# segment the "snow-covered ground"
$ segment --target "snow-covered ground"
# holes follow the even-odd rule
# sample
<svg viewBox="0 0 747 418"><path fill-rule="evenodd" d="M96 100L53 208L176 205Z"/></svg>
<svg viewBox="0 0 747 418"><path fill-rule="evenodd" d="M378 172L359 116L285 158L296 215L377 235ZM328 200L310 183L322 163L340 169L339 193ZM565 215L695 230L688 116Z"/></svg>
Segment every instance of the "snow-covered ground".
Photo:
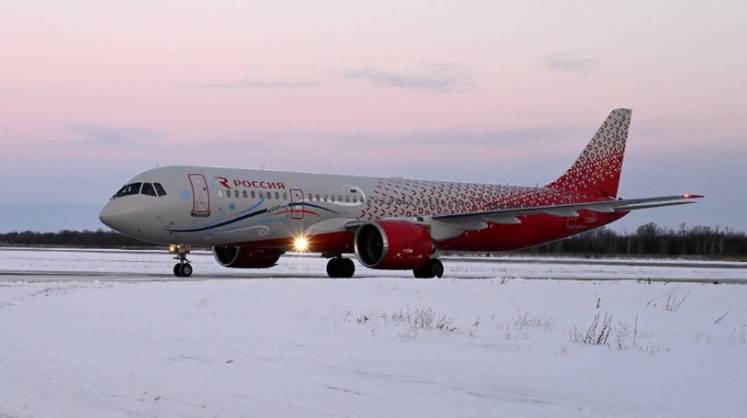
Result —
<svg viewBox="0 0 747 418"><path fill-rule="evenodd" d="M345 280L321 279L325 260L308 257L282 257L280 266L266 271L238 272L216 266L208 254L194 254L195 278L178 281L168 277L171 261L166 254L150 252L108 252L0 250L0 417L54 416L295 417L632 417L738 417L747 415L747 398L742 394L747 380L747 285L709 283L729 278L732 283L747 282L747 268L739 265L715 267L590 264L533 263L530 257L503 263L445 261L447 279L415 280L408 273L360 271L362 278ZM236 280L242 276L254 279L277 277L273 280ZM552 278L584 280L524 280Z"/></svg>

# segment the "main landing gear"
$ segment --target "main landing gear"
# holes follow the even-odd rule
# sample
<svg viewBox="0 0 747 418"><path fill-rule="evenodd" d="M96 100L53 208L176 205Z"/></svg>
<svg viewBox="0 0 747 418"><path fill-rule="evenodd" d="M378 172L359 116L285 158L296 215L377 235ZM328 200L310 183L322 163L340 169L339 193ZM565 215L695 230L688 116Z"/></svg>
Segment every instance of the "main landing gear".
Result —
<svg viewBox="0 0 747 418"><path fill-rule="evenodd" d="M429 259L427 263L422 267L418 269L414 269L413 272L415 278L432 278L436 277L440 278L443 276L444 268L442 262L436 258L432 258L434 259Z"/></svg>
<svg viewBox="0 0 747 418"><path fill-rule="evenodd" d="M355 270L355 266L352 260L348 258L344 258L339 255L333 258L330 258L327 264L327 272L330 278L349 278L354 276Z"/></svg>
<svg viewBox="0 0 747 418"><path fill-rule="evenodd" d="M173 266L173 272L176 277L189 277L192 275L193 269L188 260L187 261L187 256L191 251L191 245L180 244L176 245L172 245L169 247L169 251L176 256L173 258L179 262Z"/></svg>

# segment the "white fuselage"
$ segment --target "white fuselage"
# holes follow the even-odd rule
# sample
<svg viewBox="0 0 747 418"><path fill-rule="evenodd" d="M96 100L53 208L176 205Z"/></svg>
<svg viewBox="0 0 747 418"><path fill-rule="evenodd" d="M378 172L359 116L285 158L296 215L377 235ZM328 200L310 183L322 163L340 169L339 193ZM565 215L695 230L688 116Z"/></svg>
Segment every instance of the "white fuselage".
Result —
<svg viewBox="0 0 747 418"><path fill-rule="evenodd" d="M389 217L410 217L440 213L453 213L495 207L501 201L541 194L557 194L545 188L481 185L476 184L349 176L206 167L174 166L153 169L135 176L127 184L160 184L167 193L161 196L138 193L112 198L101 212L102 222L125 234L141 240L157 243L187 243L203 246L286 239L305 233L324 233L325 229L336 230L351 220L365 220Z"/></svg>

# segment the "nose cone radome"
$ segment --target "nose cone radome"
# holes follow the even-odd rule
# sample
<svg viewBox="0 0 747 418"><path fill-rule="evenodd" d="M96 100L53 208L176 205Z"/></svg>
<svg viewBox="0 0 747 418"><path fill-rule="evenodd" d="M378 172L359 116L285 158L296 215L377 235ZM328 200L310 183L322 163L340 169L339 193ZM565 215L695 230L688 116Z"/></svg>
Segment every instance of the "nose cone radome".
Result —
<svg viewBox="0 0 747 418"><path fill-rule="evenodd" d="M124 211L120 208L116 208L112 201L106 204L100 213L99 218L102 223L113 229L118 231L122 231L125 217Z"/></svg>
<svg viewBox="0 0 747 418"><path fill-rule="evenodd" d="M152 201L138 201L137 197L128 197L109 201L100 212L99 217L101 222L116 231L133 238L145 241L154 242L159 241L161 237L160 216Z"/></svg>

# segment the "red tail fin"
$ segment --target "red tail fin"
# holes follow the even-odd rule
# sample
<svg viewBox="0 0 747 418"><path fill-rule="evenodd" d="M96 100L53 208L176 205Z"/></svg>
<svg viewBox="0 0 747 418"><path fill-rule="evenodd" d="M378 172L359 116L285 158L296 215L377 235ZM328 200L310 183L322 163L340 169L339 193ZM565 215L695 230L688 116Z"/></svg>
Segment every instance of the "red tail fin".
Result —
<svg viewBox="0 0 747 418"><path fill-rule="evenodd" d="M632 111L628 109L615 109L610 114L570 169L558 179L546 187L603 197L616 197L618 188Z"/></svg>

